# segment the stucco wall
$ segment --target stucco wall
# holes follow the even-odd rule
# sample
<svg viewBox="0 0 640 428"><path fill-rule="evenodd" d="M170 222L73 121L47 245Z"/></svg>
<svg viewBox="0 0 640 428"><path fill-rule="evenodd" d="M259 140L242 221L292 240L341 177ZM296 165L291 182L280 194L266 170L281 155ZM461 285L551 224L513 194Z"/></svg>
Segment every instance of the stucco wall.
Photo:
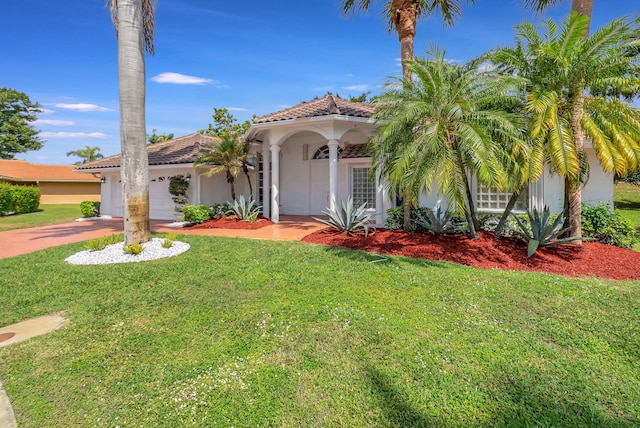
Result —
<svg viewBox="0 0 640 428"><path fill-rule="evenodd" d="M40 182L38 185L41 191L41 195L40 204L73 204L88 200L93 201L101 201L100 190L100 182L90 183L85 183L81 182L77 183L69 182Z"/></svg>

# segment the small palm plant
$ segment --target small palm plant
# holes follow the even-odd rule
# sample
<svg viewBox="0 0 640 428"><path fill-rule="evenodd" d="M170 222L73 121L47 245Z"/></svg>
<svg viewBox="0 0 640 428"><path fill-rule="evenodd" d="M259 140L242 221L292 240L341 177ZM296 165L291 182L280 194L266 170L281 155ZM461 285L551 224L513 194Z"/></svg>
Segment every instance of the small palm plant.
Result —
<svg viewBox="0 0 640 428"><path fill-rule="evenodd" d="M559 239L557 238L569 230L569 228L563 228L564 218L564 213L560 214L552 222L549 208L545 206L541 215L537 208L527 212L530 224L530 228L525 225L521 219L512 214L516 221L520 230L515 233L528 241L528 249L527 256L530 257L536 252L539 247L564 244L581 239L580 237L570 237Z"/></svg>
<svg viewBox="0 0 640 428"><path fill-rule="evenodd" d="M443 210L441 206L438 206L435 212L431 209L423 210L425 211L419 210L416 213L416 217L415 222L418 226L435 234L441 234L453 232L455 229L452 219L453 215L450 211Z"/></svg>
<svg viewBox="0 0 640 428"><path fill-rule="evenodd" d="M370 230L376 231L371 223L375 216L375 213L366 211L366 202L355 209L351 196L346 202L342 202L341 206L333 210L322 212L330 217L328 220L313 217L314 219L340 232L346 232L348 236L360 231L364 232L365 236L368 236Z"/></svg>

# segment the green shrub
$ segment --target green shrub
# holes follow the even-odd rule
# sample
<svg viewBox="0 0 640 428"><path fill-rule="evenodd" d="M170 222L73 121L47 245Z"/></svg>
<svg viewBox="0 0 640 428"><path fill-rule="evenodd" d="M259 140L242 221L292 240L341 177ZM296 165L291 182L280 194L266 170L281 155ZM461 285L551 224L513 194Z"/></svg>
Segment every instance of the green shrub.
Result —
<svg viewBox="0 0 640 428"><path fill-rule="evenodd" d="M496 215L479 215L478 220L480 225L480 229L484 230L488 232L495 232L501 217ZM504 228L502 232L501 236L512 236L517 233L518 229L518 225L515 219L510 215L506 220ZM517 214L517 216L522 222L528 226L529 222L527 214Z"/></svg>
<svg viewBox="0 0 640 428"><path fill-rule="evenodd" d="M391 208L387 211L387 218L385 222L385 227L392 230L403 229L404 221L404 210L402 206ZM411 217L410 215L412 226L414 231L422 231L426 230L416 222L419 216L423 217L428 216L427 211L431 211L431 209L426 207L419 207L411 209Z"/></svg>
<svg viewBox="0 0 640 428"><path fill-rule="evenodd" d="M404 219L404 211L402 206L387 209L387 218L385 222L385 227L392 230L403 229ZM411 215L412 230L417 232L420 231L428 231L424 224L420 224L419 218L424 218L429 216L429 212L432 212L431 208L425 207L412 208ZM447 232L461 233L466 231L468 228L466 218L461 214L453 212L448 212L450 227Z"/></svg>
<svg viewBox="0 0 640 428"><path fill-rule="evenodd" d="M13 186L6 184L0 184L0 215L3 216L9 213L14 211L13 195L12 190Z"/></svg>
<svg viewBox="0 0 640 428"><path fill-rule="evenodd" d="M630 221L624 218L605 204L593 206L582 205L582 230L583 236L591 238L600 242L624 248L632 248L638 242L633 225Z"/></svg>
<svg viewBox="0 0 640 428"><path fill-rule="evenodd" d="M133 243L135 244L126 245L122 248L126 254L133 255L137 255L141 253L142 253L143 249L142 245L138 243Z"/></svg>
<svg viewBox="0 0 640 428"><path fill-rule="evenodd" d="M640 169L636 169L628 172L623 176L619 177L618 180L631 184L638 186L640 186Z"/></svg>
<svg viewBox="0 0 640 428"><path fill-rule="evenodd" d="M203 223L211 218L211 211L207 206L203 205L185 205L183 209L184 220L187 222L197 224Z"/></svg>
<svg viewBox="0 0 640 428"><path fill-rule="evenodd" d="M100 202L88 201L83 201L80 205L80 210L83 218L99 217L100 213Z"/></svg>
<svg viewBox="0 0 640 428"><path fill-rule="evenodd" d="M341 206L323 213L329 216L328 220L313 217L316 220L340 232L345 232L349 235L360 231L364 232L366 237L369 233L369 228L375 231L375 227L369 225L374 218L375 214L366 212L366 202L359 207L355 208L351 196L346 203L344 201Z"/></svg>
<svg viewBox="0 0 640 428"><path fill-rule="evenodd" d="M222 204L217 203L209 207L211 212L211 218L216 220L227 216L230 212L234 212L232 206L229 202L226 202Z"/></svg>
<svg viewBox="0 0 640 428"><path fill-rule="evenodd" d="M40 198L40 188L33 186L12 186L12 195L14 206L14 210L16 214L30 213L35 211L38 209Z"/></svg>
<svg viewBox="0 0 640 428"><path fill-rule="evenodd" d="M255 201L250 197L247 199L245 199L244 195L240 195L240 197L232 203L226 202L231 205L230 214L235 214L239 220L242 220L250 222L255 222L258 216L261 212L262 207L257 205Z"/></svg>

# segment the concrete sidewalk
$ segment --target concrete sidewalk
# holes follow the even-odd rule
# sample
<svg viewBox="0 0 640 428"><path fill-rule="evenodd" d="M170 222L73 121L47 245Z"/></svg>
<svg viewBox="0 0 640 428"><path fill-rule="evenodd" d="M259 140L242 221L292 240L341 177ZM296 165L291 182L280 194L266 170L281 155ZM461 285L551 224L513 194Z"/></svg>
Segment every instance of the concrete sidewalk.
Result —
<svg viewBox="0 0 640 428"><path fill-rule="evenodd" d="M113 234L123 233L123 218L77 222L0 232L0 258L7 258L65 244L79 242ZM174 232L178 234L235 237L275 240L299 240L309 234L325 227L310 217L296 216L282 216L279 223L270 225L256 230L228 229L205 229L173 228L166 226L171 222L155 220L151 221L151 228L153 232Z"/></svg>

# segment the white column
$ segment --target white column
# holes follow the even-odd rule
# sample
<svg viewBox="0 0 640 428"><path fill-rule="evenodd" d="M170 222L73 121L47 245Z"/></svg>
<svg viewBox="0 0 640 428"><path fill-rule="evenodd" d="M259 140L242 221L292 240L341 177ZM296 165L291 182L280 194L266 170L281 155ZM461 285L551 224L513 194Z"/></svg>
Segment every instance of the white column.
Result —
<svg viewBox="0 0 640 428"><path fill-rule="evenodd" d="M271 218L270 207L270 164L271 158L269 148L263 147L262 155L263 173L263 193L262 197L263 205L263 215L267 218Z"/></svg>
<svg viewBox="0 0 640 428"><path fill-rule="evenodd" d="M271 175L271 220L275 223L279 223L279 160L280 146L276 144L270 145L271 155L272 168Z"/></svg>
<svg viewBox="0 0 640 428"><path fill-rule="evenodd" d="M328 140L329 154L329 184L330 210L333 211L336 209L337 194L338 182L338 140L334 139Z"/></svg>

